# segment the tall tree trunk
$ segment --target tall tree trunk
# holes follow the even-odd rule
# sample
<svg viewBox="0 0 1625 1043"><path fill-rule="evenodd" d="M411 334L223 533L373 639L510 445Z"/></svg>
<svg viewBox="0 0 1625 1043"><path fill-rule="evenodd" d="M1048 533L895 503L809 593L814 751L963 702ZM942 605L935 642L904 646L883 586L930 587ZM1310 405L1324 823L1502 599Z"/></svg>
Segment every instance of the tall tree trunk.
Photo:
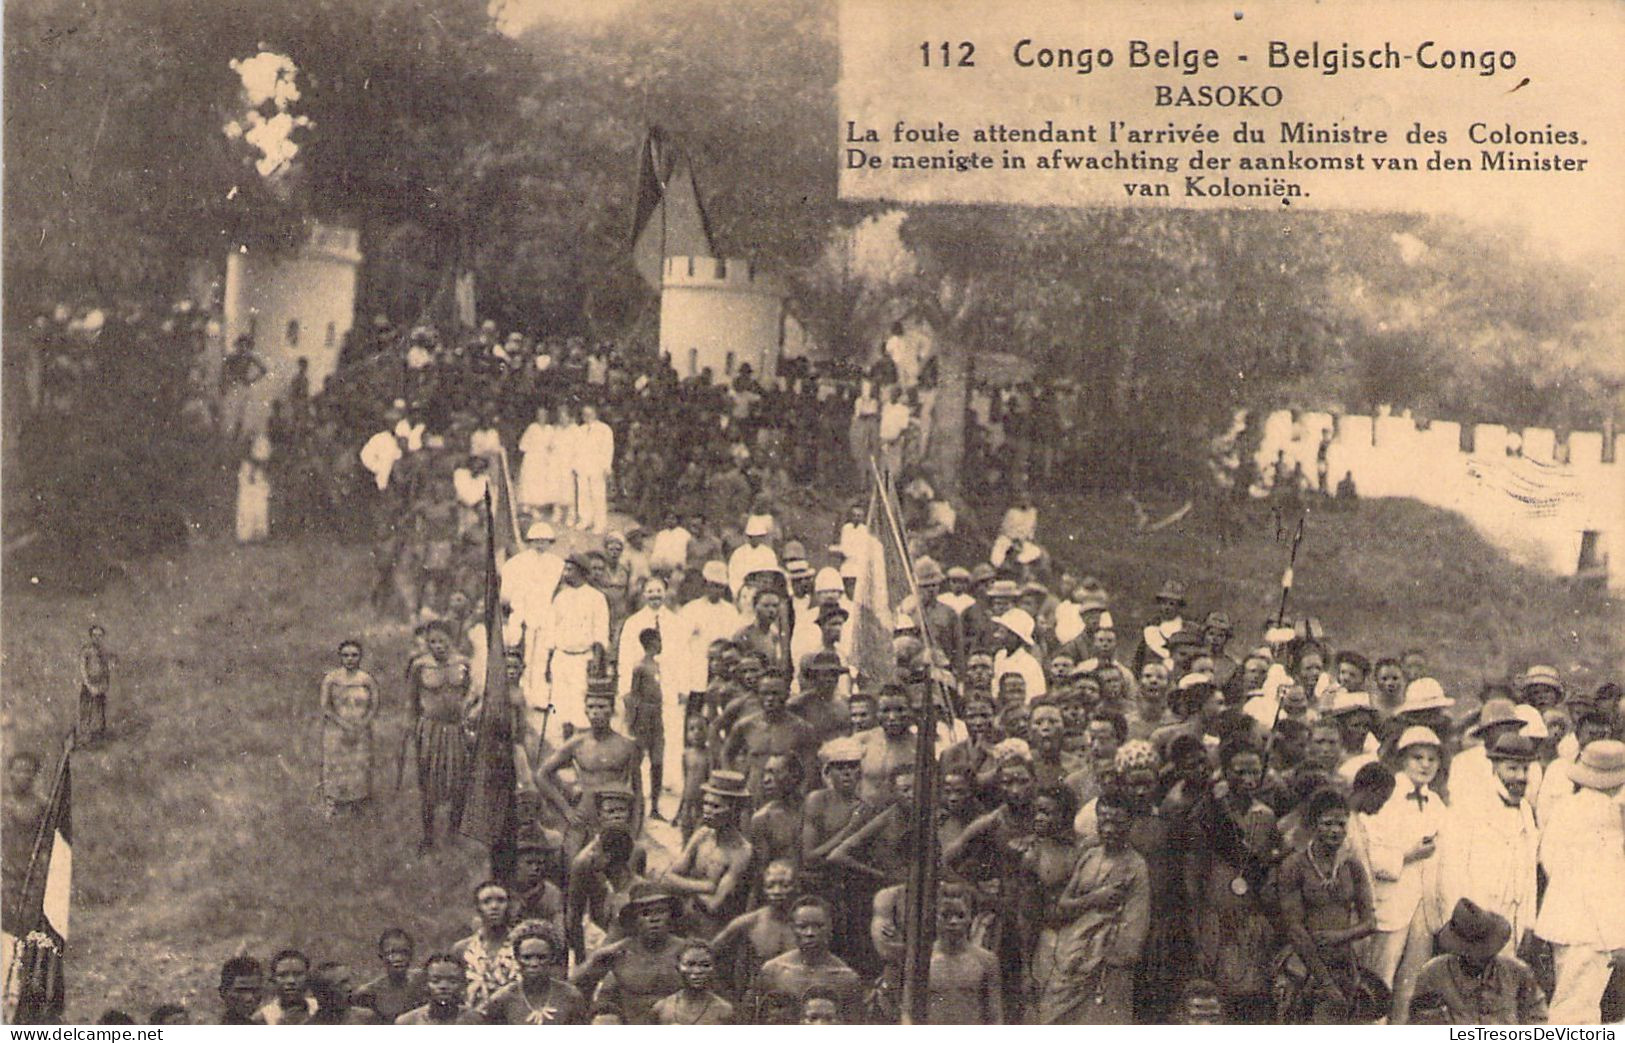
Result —
<svg viewBox="0 0 1625 1043"><path fill-rule="evenodd" d="M965 451L965 429L968 400L970 365L967 349L956 340L937 331L935 349L938 368L938 392L933 411L926 462L933 476L938 494L956 505L962 504L962 470Z"/></svg>

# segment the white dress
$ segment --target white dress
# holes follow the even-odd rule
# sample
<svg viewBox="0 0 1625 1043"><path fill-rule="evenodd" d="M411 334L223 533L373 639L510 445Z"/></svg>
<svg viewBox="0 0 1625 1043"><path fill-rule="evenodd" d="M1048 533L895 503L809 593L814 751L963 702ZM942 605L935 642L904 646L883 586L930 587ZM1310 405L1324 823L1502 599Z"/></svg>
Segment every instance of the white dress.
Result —
<svg viewBox="0 0 1625 1043"><path fill-rule="evenodd" d="M553 495L556 487L555 430L552 426L533 422L523 434L519 446L522 455L516 495L520 504L526 506L550 506L558 502Z"/></svg>

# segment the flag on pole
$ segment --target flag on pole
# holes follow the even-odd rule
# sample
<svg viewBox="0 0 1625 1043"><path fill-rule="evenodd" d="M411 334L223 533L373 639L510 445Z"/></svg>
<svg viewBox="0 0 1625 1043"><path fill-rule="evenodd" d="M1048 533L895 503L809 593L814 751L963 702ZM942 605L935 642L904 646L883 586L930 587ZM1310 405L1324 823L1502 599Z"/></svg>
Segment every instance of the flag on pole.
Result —
<svg viewBox="0 0 1625 1043"><path fill-rule="evenodd" d="M510 880L516 858L515 843L517 826L514 711L510 705L507 681L506 652L500 606L500 578L496 558L496 520L489 483L484 501L487 536L484 615L488 646L486 671L477 719L476 742L469 780L470 791L460 832L489 846L492 878Z"/></svg>
<svg viewBox="0 0 1625 1043"><path fill-rule="evenodd" d="M938 692L939 682L935 670L928 668L924 691L917 702L913 806L910 810L914 857L908 877L904 929L903 994L902 1023L918 1025L929 1024L929 974L935 924L936 893L938 877L936 815L937 768L935 746L939 704L946 705L946 693ZM871 458L871 471L875 487L871 523L890 574L898 576L898 591L909 590L917 606L921 603L894 490ZM927 656L932 657L936 647L926 619L917 620Z"/></svg>
<svg viewBox="0 0 1625 1043"><path fill-rule="evenodd" d="M17 909L12 910L3 941L5 1021L12 1024L51 1024L63 1022L65 1002L64 949L68 938L72 875L70 746L65 749L35 841Z"/></svg>
<svg viewBox="0 0 1625 1043"><path fill-rule="evenodd" d="M662 288L662 271L666 257L715 257L715 252L707 215L703 207L689 160L679 149L669 143L659 127L651 127L642 145L632 235L634 264L646 283L657 292Z"/></svg>
<svg viewBox="0 0 1625 1043"><path fill-rule="evenodd" d="M879 504L880 488L874 485L864 533L855 541L858 551L857 578L853 594L853 625L852 658L860 682L868 691L895 680L896 667L893 643L895 624L885 548L876 534L881 523Z"/></svg>

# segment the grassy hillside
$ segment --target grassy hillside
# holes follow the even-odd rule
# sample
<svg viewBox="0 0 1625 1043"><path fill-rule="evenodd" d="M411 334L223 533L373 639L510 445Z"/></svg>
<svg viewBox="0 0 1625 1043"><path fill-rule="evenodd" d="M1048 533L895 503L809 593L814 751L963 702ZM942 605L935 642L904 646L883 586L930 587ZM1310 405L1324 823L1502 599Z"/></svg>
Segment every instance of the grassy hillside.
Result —
<svg viewBox="0 0 1625 1043"><path fill-rule="evenodd" d="M221 542L196 549L177 561L146 564L130 581L93 598L25 592L4 599L4 690L9 747L48 748L71 722L76 698L74 655L89 620L104 623L122 664L110 708L112 739L75 758L76 884L69 1014L89 1020L111 1005L142 1013L161 1001L213 1010L213 976L223 958L243 948L263 956L288 943L372 972L372 941L381 927L399 923L428 945L467 933L467 888L483 869L477 846L415 857L416 805L412 782L393 794L393 762L402 724L405 629L375 621L365 603L370 567L366 548L300 542L243 550ZM1408 502L1372 502L1355 514L1312 517L1297 571L1296 606L1324 618L1335 644L1385 653L1413 644L1429 648L1446 687L1459 692L1534 659L1619 673L1619 604L1570 596L1566 584L1510 566L1457 519ZM1243 637L1253 638L1275 603L1286 550L1265 531L1221 549L1201 519L1153 535L1137 535L1127 503L1113 499L1041 504L1041 538L1075 574L1094 573L1112 590L1121 625L1134 622L1161 580L1175 574L1189 582L1193 609L1227 608ZM340 638L359 634L387 696L379 736L383 799L365 820L329 824L318 812L316 686ZM817 547L831 520L822 514L793 524Z"/></svg>

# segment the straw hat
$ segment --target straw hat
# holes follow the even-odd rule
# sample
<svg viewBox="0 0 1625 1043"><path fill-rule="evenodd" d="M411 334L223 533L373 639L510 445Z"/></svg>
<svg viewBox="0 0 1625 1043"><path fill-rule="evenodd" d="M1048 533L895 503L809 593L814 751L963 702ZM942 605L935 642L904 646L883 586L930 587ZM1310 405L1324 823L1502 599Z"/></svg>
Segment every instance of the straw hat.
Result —
<svg viewBox="0 0 1625 1043"><path fill-rule="evenodd" d="M545 521L535 521L527 529L525 535L526 541L556 540L557 536L556 532L552 525Z"/></svg>
<svg viewBox="0 0 1625 1043"><path fill-rule="evenodd" d="M1438 709L1447 709L1455 704L1455 700L1446 696L1441 684L1437 680L1430 677L1421 677L1407 685L1402 703L1396 710L1396 714Z"/></svg>
<svg viewBox="0 0 1625 1043"><path fill-rule="evenodd" d="M702 570L702 578L706 583L721 586L728 586L728 577L727 566L721 560L712 560L704 563Z"/></svg>
<svg viewBox="0 0 1625 1043"><path fill-rule="evenodd" d="M1577 763L1570 766L1569 777L1574 783L1594 789L1607 790L1625 784L1625 742L1614 740L1599 740L1592 742L1584 748Z"/></svg>
<svg viewBox="0 0 1625 1043"><path fill-rule="evenodd" d="M1183 582L1176 579L1171 579L1164 582L1155 596L1155 600L1173 602L1183 606L1186 601L1186 588Z"/></svg>
<svg viewBox="0 0 1625 1043"><path fill-rule="evenodd" d="M1561 696L1566 691L1560 674L1554 667L1547 665L1536 665L1531 667L1516 681L1516 687L1520 695L1530 687L1543 686L1554 688Z"/></svg>
<svg viewBox="0 0 1625 1043"><path fill-rule="evenodd" d="M748 799L750 795L745 774L737 771L717 770L711 772L705 783L701 787L703 792L732 799Z"/></svg>
<svg viewBox="0 0 1625 1043"><path fill-rule="evenodd" d="M827 741L819 749L819 760L826 766L861 762L864 752L861 742L854 737L842 736Z"/></svg>

